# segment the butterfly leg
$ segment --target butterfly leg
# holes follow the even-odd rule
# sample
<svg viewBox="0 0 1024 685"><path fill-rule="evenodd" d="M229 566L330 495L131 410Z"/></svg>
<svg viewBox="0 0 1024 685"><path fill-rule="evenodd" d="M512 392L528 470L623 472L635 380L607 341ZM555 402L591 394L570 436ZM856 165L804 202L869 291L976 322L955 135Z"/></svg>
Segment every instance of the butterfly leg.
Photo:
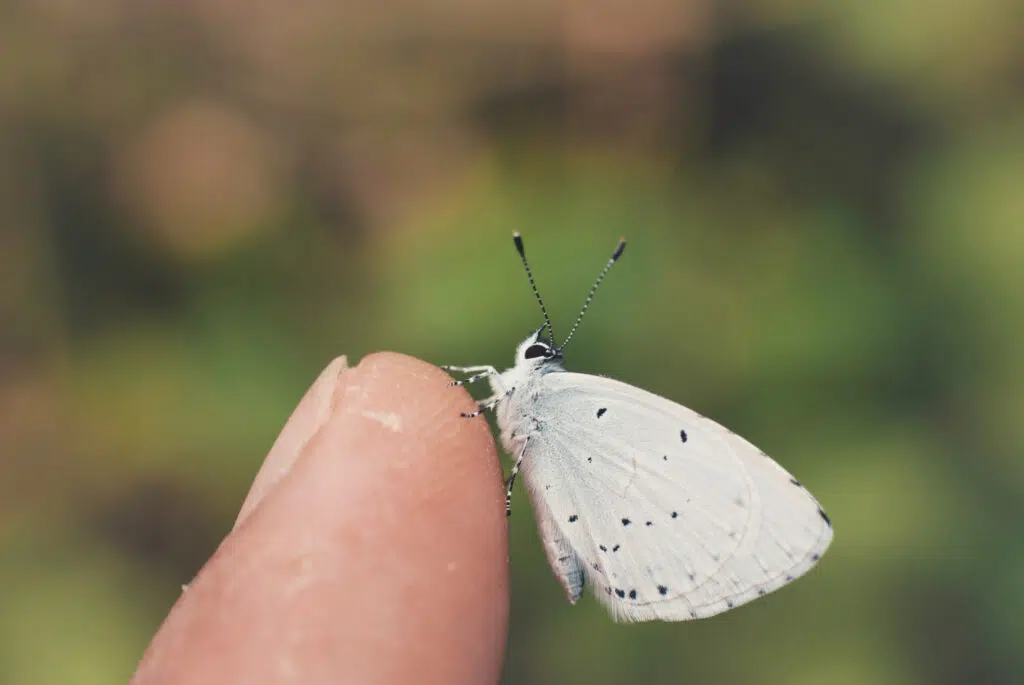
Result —
<svg viewBox="0 0 1024 685"><path fill-rule="evenodd" d="M520 470L528 442L528 439L524 444L522 449L506 481L506 494L505 498L506 508L506 515L508 518L511 514L511 499L512 489L516 478Z"/></svg>
<svg viewBox="0 0 1024 685"><path fill-rule="evenodd" d="M469 413L464 412L460 413L461 417L468 418L474 418L487 410L492 410L502 398L496 395L484 400L478 401L478 409Z"/></svg>
<svg viewBox="0 0 1024 685"><path fill-rule="evenodd" d="M438 367L446 371L461 373L469 373L474 374L468 378L450 382L449 386L459 386L473 383L486 378L498 375L499 373L494 366L486 365L463 367L445 365Z"/></svg>

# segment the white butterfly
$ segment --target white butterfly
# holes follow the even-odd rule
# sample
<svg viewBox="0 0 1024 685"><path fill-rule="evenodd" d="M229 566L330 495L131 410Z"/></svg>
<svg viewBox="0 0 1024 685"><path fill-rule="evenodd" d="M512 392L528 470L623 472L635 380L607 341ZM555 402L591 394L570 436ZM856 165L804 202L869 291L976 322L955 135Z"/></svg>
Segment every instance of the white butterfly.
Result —
<svg viewBox="0 0 1024 685"><path fill-rule="evenodd" d="M507 481L506 508L510 511L511 488L520 469L530 495L548 560L572 604L580 598L587 582L617 621L687 620L712 616L771 592L805 573L817 563L833 539L830 520L813 496L790 474L752 444L717 423L671 401L613 379L564 371L562 351L576 330L600 282L625 249L621 242L595 282L569 335L560 347L542 333L553 330L525 257L522 240L517 232L513 237L546 323L517 346L515 366L501 373L491 366L443 368L476 374L453 385L488 379L494 394L467 418L494 408L505 450L518 457Z"/></svg>

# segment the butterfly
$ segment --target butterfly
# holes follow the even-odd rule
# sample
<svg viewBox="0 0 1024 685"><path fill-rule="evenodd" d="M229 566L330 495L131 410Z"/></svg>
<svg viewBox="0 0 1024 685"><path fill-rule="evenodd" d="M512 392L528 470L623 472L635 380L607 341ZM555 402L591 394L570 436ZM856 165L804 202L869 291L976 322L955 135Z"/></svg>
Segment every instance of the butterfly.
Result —
<svg viewBox="0 0 1024 685"><path fill-rule="evenodd" d="M588 584L615 620L633 622L653 620L676 621L704 618L732 609L784 586L816 566L833 540L831 519L807 489L759 448L717 423L681 405L634 386L605 377L565 371L563 351L575 333L601 281L624 252L625 242L621 241L595 281L567 338L556 346L551 323L527 261L521 236L516 232L514 241L545 322L517 346L514 367L500 373L493 366L441 367L473 376L451 383L461 385L487 379L493 392L468 419L493 409L505 449L517 459L506 482L506 511L510 514L512 486L520 472L530 497L548 561L571 603L579 600Z"/></svg>

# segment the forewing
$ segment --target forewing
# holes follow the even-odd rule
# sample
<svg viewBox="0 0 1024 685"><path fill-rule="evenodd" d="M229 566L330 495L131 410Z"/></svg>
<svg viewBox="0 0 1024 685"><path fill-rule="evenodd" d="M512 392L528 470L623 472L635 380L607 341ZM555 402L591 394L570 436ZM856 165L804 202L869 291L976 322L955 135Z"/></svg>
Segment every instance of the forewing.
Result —
<svg viewBox="0 0 1024 685"><path fill-rule="evenodd" d="M799 482L755 446L716 423L680 405L624 383L598 376L561 372L546 375L534 409L540 430L529 441L523 472L535 503L543 502L542 528L547 526L547 537L574 551L597 595L618 621L683 620L711 616L775 590L811 569L832 541L831 523L814 498Z"/></svg>

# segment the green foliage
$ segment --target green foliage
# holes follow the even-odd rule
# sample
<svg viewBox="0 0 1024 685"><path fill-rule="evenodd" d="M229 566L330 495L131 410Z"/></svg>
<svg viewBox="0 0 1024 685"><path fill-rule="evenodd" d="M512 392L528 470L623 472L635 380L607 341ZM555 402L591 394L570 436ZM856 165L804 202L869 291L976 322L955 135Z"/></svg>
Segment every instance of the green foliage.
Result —
<svg viewBox="0 0 1024 685"><path fill-rule="evenodd" d="M1024 96L1019 85L1019 14L1012 2L956 3L955 14L849 0L816 10L799 3L758 2L717 29L675 14L567 38L499 17L490 29L441 9L423 10L414 32L398 13L355 25L344 9L312 4L298 22L289 4L240 19L230 9L135 11L116 3L88 12L67 3L11 3L0 12L0 148L11 160L0 180L0 453L0 584L18 597L0 610L0 681L103 683L127 676L170 602L229 527L259 462L304 390L333 356L393 349L439 363L510 364L514 346L540 319L509 236L520 230L558 332L564 336L595 274L623 234L630 243L567 353L571 369L615 376L686 404L738 430L798 474L830 511L837 537L821 568L789 589L733 614L684 626L615 626L590 598L570 608L545 565L521 488L512 506L513 612L508 677L512 682L821 683L1022 682L1023 543L1024 354Z"/></svg>

